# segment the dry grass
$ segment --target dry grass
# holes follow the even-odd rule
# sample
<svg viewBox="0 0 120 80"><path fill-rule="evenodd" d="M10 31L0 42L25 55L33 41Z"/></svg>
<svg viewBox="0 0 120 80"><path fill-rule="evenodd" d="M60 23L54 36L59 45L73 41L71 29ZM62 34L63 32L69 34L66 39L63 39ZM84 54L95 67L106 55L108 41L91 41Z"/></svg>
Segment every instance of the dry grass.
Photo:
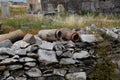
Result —
<svg viewBox="0 0 120 80"><path fill-rule="evenodd" d="M24 7L16 6L18 7L14 6L11 6L10 8L11 14L12 15L8 18L2 19L4 18L0 18L0 21L3 22L3 26L5 27L8 26L6 27L11 27L16 29L21 28L21 25L24 30L25 28L25 31L33 30L33 34L34 33L38 32L36 30L42 29L45 28L59 28L64 27L73 28L71 29L75 28L79 28L87 26L90 26L91 24L95 24L99 27L110 27L108 28L115 27L120 27L120 16L110 15L105 15L107 16L100 15L96 16L93 14L89 14L82 16L74 15L62 17L55 16L49 17L51 16L34 15L31 15L27 14L27 9L29 8L22 6Z"/></svg>

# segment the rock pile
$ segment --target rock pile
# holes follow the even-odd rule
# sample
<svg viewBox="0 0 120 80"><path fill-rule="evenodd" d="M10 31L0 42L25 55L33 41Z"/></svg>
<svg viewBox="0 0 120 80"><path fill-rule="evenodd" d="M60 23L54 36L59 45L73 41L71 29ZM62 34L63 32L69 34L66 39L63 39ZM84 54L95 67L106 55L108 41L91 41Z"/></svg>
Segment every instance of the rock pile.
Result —
<svg viewBox="0 0 120 80"><path fill-rule="evenodd" d="M95 50L96 45L101 41L104 42L104 37L99 37L94 34L90 34L90 32L93 32L97 30L90 31L93 27L90 28L85 28L80 30L76 30L80 37L80 41L76 42L68 41L58 41L50 42L41 40L38 36L30 34L27 34L23 39L13 43L8 39L0 42L0 80L87 80L91 70L91 67L93 67L97 64L96 59L100 58L99 57L96 53ZM115 44L111 47L115 47L113 49L116 54L120 52L118 49L120 48L120 42L119 44L120 38L120 29L97 29L100 31L111 37L112 37L111 44ZM118 71L120 72L120 65ZM119 63L120 61L120 60L118 61Z"/></svg>

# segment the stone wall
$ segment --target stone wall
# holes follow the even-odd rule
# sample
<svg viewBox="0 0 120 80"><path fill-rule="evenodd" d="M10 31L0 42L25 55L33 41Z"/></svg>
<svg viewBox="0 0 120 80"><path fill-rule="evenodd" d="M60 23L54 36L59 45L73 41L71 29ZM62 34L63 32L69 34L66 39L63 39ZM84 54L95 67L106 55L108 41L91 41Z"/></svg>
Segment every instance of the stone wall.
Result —
<svg viewBox="0 0 120 80"><path fill-rule="evenodd" d="M56 0L48 0L50 1L45 0L41 0L42 4L41 3L44 12L45 11L47 10L47 4L53 4L53 5L55 9L55 11L58 4L63 4L66 10L69 11L77 12L78 13L86 11L85 12L87 11L92 12L107 13L115 13L113 12L118 13L120 13L120 7L119 3L120 5L120 0L58 0L60 1Z"/></svg>

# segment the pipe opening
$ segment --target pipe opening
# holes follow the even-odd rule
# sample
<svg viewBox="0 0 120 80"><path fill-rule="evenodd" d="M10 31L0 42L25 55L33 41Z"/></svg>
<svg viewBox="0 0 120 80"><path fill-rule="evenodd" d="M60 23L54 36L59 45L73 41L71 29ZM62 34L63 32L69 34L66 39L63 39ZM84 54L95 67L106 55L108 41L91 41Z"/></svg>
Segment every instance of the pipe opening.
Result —
<svg viewBox="0 0 120 80"><path fill-rule="evenodd" d="M57 38L60 39L62 38L62 32L60 31L58 31L56 35Z"/></svg>
<svg viewBox="0 0 120 80"><path fill-rule="evenodd" d="M73 41L75 42L80 40L80 38L78 34L76 32L74 35L73 33L72 40Z"/></svg>

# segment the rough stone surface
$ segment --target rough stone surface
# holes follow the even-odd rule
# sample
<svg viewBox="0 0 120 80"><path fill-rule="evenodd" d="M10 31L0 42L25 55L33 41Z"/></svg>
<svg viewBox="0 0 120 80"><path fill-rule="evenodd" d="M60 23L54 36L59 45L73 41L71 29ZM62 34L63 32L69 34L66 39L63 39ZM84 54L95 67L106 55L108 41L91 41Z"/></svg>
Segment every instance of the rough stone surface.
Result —
<svg viewBox="0 0 120 80"><path fill-rule="evenodd" d="M87 77L85 72L78 72L74 73L68 73L66 76L67 79L70 80L86 80Z"/></svg>
<svg viewBox="0 0 120 80"><path fill-rule="evenodd" d="M12 47L10 47L14 50L17 50L23 48L25 48L29 46L29 43L26 42L22 40L19 41L14 43Z"/></svg>
<svg viewBox="0 0 120 80"><path fill-rule="evenodd" d="M43 49L52 50L53 50L53 49L55 45L54 43L46 42L46 41L42 43L39 47Z"/></svg>
<svg viewBox="0 0 120 80"><path fill-rule="evenodd" d="M12 49L8 48L0 48L0 55L6 55L4 54L8 55L6 54L13 56L16 54Z"/></svg>
<svg viewBox="0 0 120 80"><path fill-rule="evenodd" d="M60 64L74 64L79 61L75 60L71 59L73 58L63 58L60 60Z"/></svg>
<svg viewBox="0 0 120 80"><path fill-rule="evenodd" d="M40 70L37 68L33 68L25 72L28 76L33 77L40 77L42 75Z"/></svg>
<svg viewBox="0 0 120 80"><path fill-rule="evenodd" d="M24 41L31 44L35 44L36 43L36 39L35 39L34 35L30 34L26 34L24 38L23 37L23 41Z"/></svg>
<svg viewBox="0 0 120 80"><path fill-rule="evenodd" d="M72 57L75 59L78 59L87 58L91 55L86 51L79 51L81 52L74 53Z"/></svg>
<svg viewBox="0 0 120 80"><path fill-rule="evenodd" d="M8 66L9 71L10 70L15 70L20 69L24 66L22 65L12 65Z"/></svg>
<svg viewBox="0 0 120 80"><path fill-rule="evenodd" d="M39 61L47 64L52 63L57 63L59 61L57 59L54 51L51 51L41 50L41 48L38 52L39 57Z"/></svg>
<svg viewBox="0 0 120 80"><path fill-rule="evenodd" d="M9 48L13 45L11 41L9 39L7 40L1 41L0 44L0 48L3 47Z"/></svg>
<svg viewBox="0 0 120 80"><path fill-rule="evenodd" d="M84 42L90 42L88 43L96 42L97 41L97 37L96 39L95 35L85 34L81 34L80 37L81 41Z"/></svg>

